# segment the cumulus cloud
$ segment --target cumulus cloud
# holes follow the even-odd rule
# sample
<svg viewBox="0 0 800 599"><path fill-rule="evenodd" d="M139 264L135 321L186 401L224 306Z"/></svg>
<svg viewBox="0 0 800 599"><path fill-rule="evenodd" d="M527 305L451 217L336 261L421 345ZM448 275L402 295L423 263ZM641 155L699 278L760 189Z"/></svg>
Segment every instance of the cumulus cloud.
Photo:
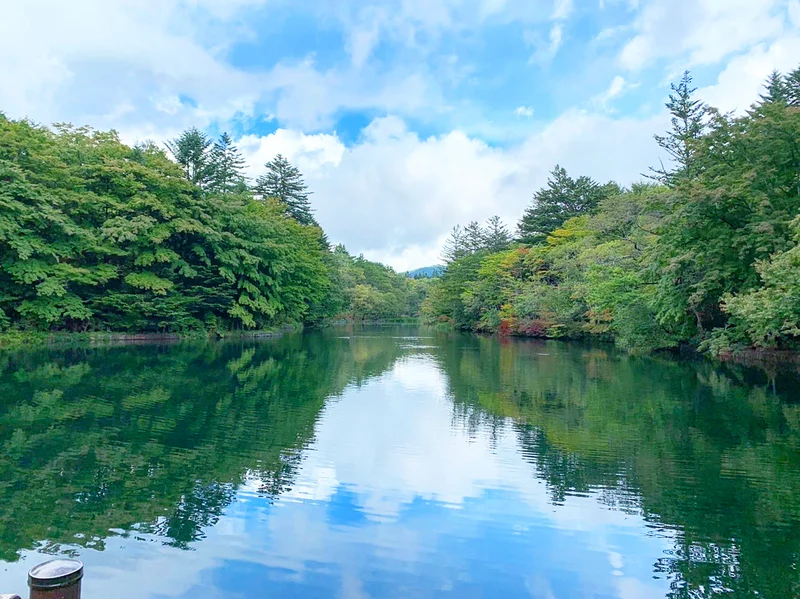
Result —
<svg viewBox="0 0 800 599"><path fill-rule="evenodd" d="M781 37L770 44L761 44L753 48L748 52L734 58L719 75L716 84L698 90L698 96L708 103L724 112L743 112L757 99L759 94L764 92L763 85L768 75L775 69L785 73L797 67L800 54L800 21L795 32Z"/></svg>
<svg viewBox="0 0 800 599"><path fill-rule="evenodd" d="M658 159L651 135L666 128L665 118L647 109L613 119L605 106L625 94L632 101L633 73L655 61L706 65L725 58L715 83L701 91L705 99L723 109L743 109L754 99L771 68L790 69L800 52L800 0L648 0L624 23L614 24L615 37L629 36L618 58L625 71L598 71L596 81L576 83L525 64L524 56L491 58L512 66L490 70L451 41L481 41L481 28L522 27L533 65L547 66L567 41L582 43L568 22L580 6L569 0L379 0L321 3L299 0L291 9L341 28L340 59L309 54L274 57L242 67L229 53L242 40L264 41L252 17L279 9L269 0L81 0L70 3L52 0L7 3L0 21L0 109L13 118L27 116L41 122L67 121L118 130L127 142L171 139L187 126L243 131L240 143L250 162L248 176L259 176L265 163L281 151L301 168L312 188L318 216L333 240L402 269L437 263L442 242L453 225L500 215L511 228L554 164L561 163L573 173L629 183ZM267 113L281 128L268 136L255 135L246 125ZM360 134L353 126L341 138L336 131L343 113L372 121ZM515 80L542 76L543 105L527 86L510 85ZM610 37L601 49L617 57ZM630 0L612 0L633 9ZM396 54L387 58L387 41ZM589 106L586 113L569 106Z"/></svg>
<svg viewBox="0 0 800 599"><path fill-rule="evenodd" d="M365 130L360 141L348 147L333 134L307 135L294 131L281 130L266 137L246 136L241 144L249 162L258 166L280 151L302 167L312 191L318 218L333 242L344 242L350 250L388 263L400 270L438 263L442 244L452 226L474 220L483 221L496 213L513 228L535 190L546 182L548 173L558 162L574 174L586 174L604 181L610 179L629 184L657 160L658 149L651 136L666 127L666 117L614 119L603 115L571 110L518 145L504 148L491 146L460 131L424 138L407 128L403 120L395 116L376 119Z"/></svg>
<svg viewBox="0 0 800 599"><path fill-rule="evenodd" d="M713 64L732 54L780 34L788 24L787 7L793 0L651 0L641 8L634 22L634 35L625 45L619 57L620 64L626 69L637 70L648 66L655 60L663 58L674 60L680 58L682 68Z"/></svg>

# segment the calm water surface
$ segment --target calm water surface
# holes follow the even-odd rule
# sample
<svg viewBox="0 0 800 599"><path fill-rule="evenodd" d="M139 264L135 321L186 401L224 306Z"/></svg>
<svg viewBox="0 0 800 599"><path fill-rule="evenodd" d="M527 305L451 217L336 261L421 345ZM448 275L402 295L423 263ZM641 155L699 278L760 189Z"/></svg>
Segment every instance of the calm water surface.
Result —
<svg viewBox="0 0 800 599"><path fill-rule="evenodd" d="M669 359L631 358L609 349L554 342L510 341L401 329L336 330L270 341L0 352L0 592L24 592L26 570L51 555L79 556L86 565L84 599L211 598L535 598L794 597L800 595L800 391L796 374L762 373Z"/></svg>

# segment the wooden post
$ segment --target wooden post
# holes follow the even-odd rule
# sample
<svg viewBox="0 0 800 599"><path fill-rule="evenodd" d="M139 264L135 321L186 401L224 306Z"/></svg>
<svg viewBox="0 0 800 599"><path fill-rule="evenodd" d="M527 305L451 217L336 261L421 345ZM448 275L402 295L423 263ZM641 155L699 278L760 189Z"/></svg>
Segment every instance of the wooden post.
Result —
<svg viewBox="0 0 800 599"><path fill-rule="evenodd" d="M38 565L30 570L28 576L28 584L30 588L30 599L81 599L81 582L83 575L83 565L81 561L70 559L55 559Z"/></svg>

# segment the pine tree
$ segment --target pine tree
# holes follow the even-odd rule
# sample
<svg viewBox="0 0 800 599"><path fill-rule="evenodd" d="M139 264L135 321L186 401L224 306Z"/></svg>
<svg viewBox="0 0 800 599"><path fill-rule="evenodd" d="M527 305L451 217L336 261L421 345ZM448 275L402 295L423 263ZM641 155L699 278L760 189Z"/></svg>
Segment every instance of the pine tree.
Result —
<svg viewBox="0 0 800 599"><path fill-rule="evenodd" d="M470 253L474 253L486 249L486 232L477 221L471 221L464 229L464 235L466 248Z"/></svg>
<svg viewBox="0 0 800 599"><path fill-rule="evenodd" d="M245 190L245 178L243 172L245 161L232 139L227 133L223 133L215 144L211 152L211 179L210 188L214 191L221 193L230 193Z"/></svg>
<svg viewBox="0 0 800 599"><path fill-rule="evenodd" d="M568 219L593 211L598 205L617 186L611 185L602 186L585 175L572 180L563 167L557 165L551 173L547 187L535 192L531 206L527 208L518 226L518 235L521 242L528 244L543 243L551 232L558 228Z"/></svg>
<svg viewBox="0 0 800 599"><path fill-rule="evenodd" d="M446 241L443 248L441 257L445 263L450 263L470 253L468 251L464 231L460 225L455 225L451 231L450 235Z"/></svg>
<svg viewBox="0 0 800 599"><path fill-rule="evenodd" d="M511 242L511 237L505 225L501 220L499 216L496 215L488 219L485 231L485 245L488 250L492 252L499 252L508 249Z"/></svg>
<svg viewBox="0 0 800 599"><path fill-rule="evenodd" d="M800 107L800 67L799 67L787 75L784 80L784 88L787 104L793 107Z"/></svg>
<svg viewBox="0 0 800 599"><path fill-rule="evenodd" d="M778 102L785 102L787 99L787 88L785 80L781 73L774 69L763 86L766 88L766 93L759 96L761 99L763 104Z"/></svg>
<svg viewBox="0 0 800 599"><path fill-rule="evenodd" d="M212 173L210 150L212 142L202 131L194 127L184 131L179 137L164 143L176 162L183 168L186 178L193 183L202 187L208 186Z"/></svg>
<svg viewBox="0 0 800 599"><path fill-rule="evenodd" d="M665 136L655 135L654 138L676 164L675 168L669 170L662 164L660 168L652 169L655 179L668 185L674 185L682 180L694 178L698 171L694 160L696 143L702 136L706 128L705 118L708 113L708 107L702 102L693 98L696 88L692 88L692 77L687 70L678 84L671 84L672 92L666 105L672 115L672 128Z"/></svg>
<svg viewBox="0 0 800 599"><path fill-rule="evenodd" d="M254 190L259 196L275 198L285 205L288 214L300 223L306 225L316 225L309 199L311 195L299 170L279 153L273 160L265 165L267 172L257 179Z"/></svg>

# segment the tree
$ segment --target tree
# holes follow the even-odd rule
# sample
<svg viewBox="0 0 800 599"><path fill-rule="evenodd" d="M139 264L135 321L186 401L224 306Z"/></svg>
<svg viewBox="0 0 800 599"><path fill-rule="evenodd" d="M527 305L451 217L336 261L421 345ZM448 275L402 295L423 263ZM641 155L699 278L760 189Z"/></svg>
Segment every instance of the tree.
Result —
<svg viewBox="0 0 800 599"><path fill-rule="evenodd" d="M228 133L223 133L215 144L211 152L211 190L221 193L230 193L245 190L245 178L243 173L245 161Z"/></svg>
<svg viewBox="0 0 800 599"><path fill-rule="evenodd" d="M602 186L585 175L573 180L562 166L556 166L549 177L547 187L539 190L534 195L532 204L525 212L518 226L518 235L521 242L532 245L543 243L549 234L569 219L593 211L600 201L614 189L614 185Z"/></svg>
<svg viewBox="0 0 800 599"><path fill-rule="evenodd" d="M766 93L759 96L764 104L779 102L786 102L787 98L787 89L786 82L782 74L774 69L763 86L766 88Z"/></svg>
<svg viewBox="0 0 800 599"><path fill-rule="evenodd" d="M678 84L671 84L672 92L666 105L672 116L672 128L664 135L654 135L655 141L664 149L675 164L674 168L668 169L663 164L658 168L652 168L656 180L668 185L674 185L682 180L691 179L696 176L698 171L695 161L695 155L698 141L702 136L706 128L706 118L709 112L707 106L699 100L693 99L696 88L692 88L692 77L687 70Z"/></svg>
<svg viewBox="0 0 800 599"><path fill-rule="evenodd" d="M493 253L507 250L511 242L511 237L505 225L501 220L500 217L495 215L488 220L485 229L485 244L487 249Z"/></svg>
<svg viewBox="0 0 800 599"><path fill-rule="evenodd" d="M208 184L213 173L211 161L210 148L213 142L201 131L194 127L184 131L179 137L164 143L176 162L182 167L187 180L199 186L204 187Z"/></svg>
<svg viewBox="0 0 800 599"><path fill-rule="evenodd" d="M786 100L789 105L793 107L800 107L800 66L786 76L784 80L784 88L786 96Z"/></svg>
<svg viewBox="0 0 800 599"><path fill-rule="evenodd" d="M463 230L464 233L465 245L468 251L472 253L478 252L486 249L486 232L477 221L471 221Z"/></svg>
<svg viewBox="0 0 800 599"><path fill-rule="evenodd" d="M446 263L450 263L469 253L466 242L464 231L460 225L455 225L451 231L450 235L444 245L441 258Z"/></svg>
<svg viewBox="0 0 800 599"><path fill-rule="evenodd" d="M303 225L316 225L309 199L310 193L300 171L279 153L274 159L266 164L267 172L257 179L254 191L263 198L270 197L277 199L284 205L289 215Z"/></svg>

